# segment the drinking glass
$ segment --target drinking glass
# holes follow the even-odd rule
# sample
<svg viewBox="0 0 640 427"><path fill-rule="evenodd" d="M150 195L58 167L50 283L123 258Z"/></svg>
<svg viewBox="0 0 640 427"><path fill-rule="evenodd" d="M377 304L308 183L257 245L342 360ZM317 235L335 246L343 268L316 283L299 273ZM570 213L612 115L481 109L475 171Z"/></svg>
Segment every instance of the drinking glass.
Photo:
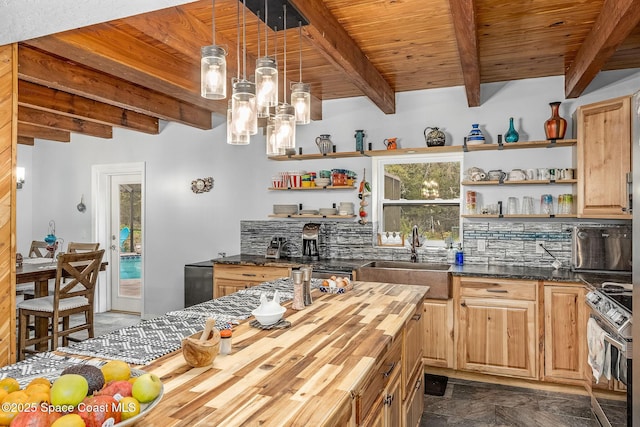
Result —
<svg viewBox="0 0 640 427"><path fill-rule="evenodd" d="M507 209L507 214L511 215L515 215L519 214L518 198L514 197L510 197L508 198Z"/></svg>
<svg viewBox="0 0 640 427"><path fill-rule="evenodd" d="M528 196L524 196L522 202L522 214L529 215L535 214L534 209L534 201L533 197Z"/></svg>
<svg viewBox="0 0 640 427"><path fill-rule="evenodd" d="M550 194L543 194L541 197L541 204L540 213L543 214L548 215L552 215L554 214L553 203L553 196Z"/></svg>

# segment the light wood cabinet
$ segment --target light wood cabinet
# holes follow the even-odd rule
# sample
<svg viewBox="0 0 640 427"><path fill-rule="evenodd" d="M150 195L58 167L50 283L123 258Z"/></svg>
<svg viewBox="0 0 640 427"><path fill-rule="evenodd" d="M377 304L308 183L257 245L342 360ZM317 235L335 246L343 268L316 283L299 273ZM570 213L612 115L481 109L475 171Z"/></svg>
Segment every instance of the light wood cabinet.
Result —
<svg viewBox="0 0 640 427"><path fill-rule="evenodd" d="M454 297L456 316L455 334L457 361L457 369L490 374L538 379L538 334L537 297L538 281L532 281L485 278L454 277Z"/></svg>
<svg viewBox="0 0 640 427"><path fill-rule="evenodd" d="M631 219L631 215L622 209L627 208L628 200L626 174L631 172L631 114L630 97L626 96L579 107L577 111L577 133L578 143L577 147L578 173L578 218L616 218Z"/></svg>
<svg viewBox="0 0 640 427"><path fill-rule="evenodd" d="M213 279L214 297L217 298L230 294L239 290L251 287L266 281L269 281L284 277L290 277L291 268L285 267L279 267L229 264L215 263L213 271Z"/></svg>
<svg viewBox="0 0 640 427"><path fill-rule="evenodd" d="M423 305L424 309L424 338L423 361L426 366L430 366L448 368L453 368L455 359L454 352L454 320L453 299L445 300L426 299Z"/></svg>
<svg viewBox="0 0 640 427"><path fill-rule="evenodd" d="M585 299L585 290L582 284L569 285L565 286L545 283L544 290L544 314L545 318L544 351L544 381L560 382L572 384L582 384L585 378L586 360L587 353L586 342L587 309Z"/></svg>

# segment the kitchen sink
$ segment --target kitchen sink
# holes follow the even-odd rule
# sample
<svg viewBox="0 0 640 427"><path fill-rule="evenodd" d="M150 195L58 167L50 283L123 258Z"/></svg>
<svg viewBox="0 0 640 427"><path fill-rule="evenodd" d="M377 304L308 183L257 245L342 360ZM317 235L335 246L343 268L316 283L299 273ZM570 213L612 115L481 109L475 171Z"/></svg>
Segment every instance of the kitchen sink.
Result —
<svg viewBox="0 0 640 427"><path fill-rule="evenodd" d="M451 274L449 273L450 265L446 264L430 263L418 263L399 261L374 261L364 265L356 270L356 279L362 281L384 282L389 283L429 286L430 288L426 295L427 298L434 299L449 299L452 295L452 285Z"/></svg>

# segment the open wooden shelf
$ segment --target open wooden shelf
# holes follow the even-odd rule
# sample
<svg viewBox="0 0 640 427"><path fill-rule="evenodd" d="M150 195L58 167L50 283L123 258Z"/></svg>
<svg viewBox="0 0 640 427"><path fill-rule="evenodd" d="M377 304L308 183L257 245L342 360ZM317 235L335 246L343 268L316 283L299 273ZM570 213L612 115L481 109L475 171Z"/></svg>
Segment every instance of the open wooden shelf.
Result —
<svg viewBox="0 0 640 427"><path fill-rule="evenodd" d="M356 215L331 215L309 214L271 214L267 217L274 218L319 218L342 219L347 219L356 218Z"/></svg>
<svg viewBox="0 0 640 427"><path fill-rule="evenodd" d="M531 185L538 184L536 185L557 184L573 184L577 183L577 179L568 179L564 180L558 180L554 181L548 180L530 180L510 181L506 180L501 183L498 181L470 181L466 180L461 182L461 185L469 186L478 185Z"/></svg>
<svg viewBox="0 0 640 427"><path fill-rule="evenodd" d="M399 148L395 150L372 150L341 152L334 152L324 155L319 153L270 156L269 159L278 161L323 159L330 158L332 159L341 158L391 156L418 154L439 153L460 152L464 150L464 145L453 145L449 146ZM575 145L577 142L576 138L552 141L547 140L539 141L527 141L512 143L467 145L467 151L505 150L514 149L565 147Z"/></svg>
<svg viewBox="0 0 640 427"><path fill-rule="evenodd" d="M321 187L323 186L309 187L269 187L268 190L284 191L293 190L331 190L352 190L356 188L355 186L350 186L347 185L343 186L327 186Z"/></svg>
<svg viewBox="0 0 640 427"><path fill-rule="evenodd" d="M509 214L505 214L501 216L497 214L463 214L462 217L465 218L507 218L505 219L514 218L547 218L545 219L554 218L577 218L577 214L558 214L554 215L542 214L515 214L511 215Z"/></svg>

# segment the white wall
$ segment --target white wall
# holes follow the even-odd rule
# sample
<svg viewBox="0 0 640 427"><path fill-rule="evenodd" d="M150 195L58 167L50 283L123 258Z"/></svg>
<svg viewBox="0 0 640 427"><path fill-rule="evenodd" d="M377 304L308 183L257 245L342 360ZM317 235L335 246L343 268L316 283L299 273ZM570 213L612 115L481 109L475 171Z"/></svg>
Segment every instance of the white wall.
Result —
<svg viewBox="0 0 640 427"><path fill-rule="evenodd" d="M27 183L33 193L32 200L25 200L26 192L19 195L17 208L18 216L32 217L31 230L20 222L18 229L18 248L24 248L34 238L44 238L50 218L56 221L58 235L68 241L85 240L91 236L90 208L83 215L75 209L83 193L89 207L91 165L146 161L146 268L145 317L183 307L183 267L184 263L216 258L219 251L235 255L239 250L239 221L245 219L265 219L275 203L303 203L306 208L325 207L343 200L357 201L356 192L268 192L271 176L281 170L351 168L360 174L365 167L370 178L371 159L367 158L278 162L266 160L263 137L257 135L250 146L238 147L226 145L224 125L206 132L170 122L157 136L115 129L112 141L73 134L71 144L40 141L33 147L19 147L18 164L27 167ZM446 132L448 144L460 144L473 123L479 123L491 143L498 134L507 132L509 116L515 117L522 140L541 140L545 138L543 124L550 115L549 101L563 101L560 114L569 120L578 105L630 94L640 89L640 71L629 72L609 72L600 77L580 99L564 101L563 77L555 77L482 85L482 106L468 109L463 87L401 93L397 95L397 114L384 116L366 97L323 102L323 120L298 127L298 143L305 153L318 152L313 139L321 133L330 134L339 151L354 151L355 145L354 130L365 129L365 143L372 142L374 149L383 149L383 138L397 136L401 147L425 147L423 131L426 126L438 126ZM210 193L194 194L190 189L191 180L212 175L216 181Z"/></svg>

